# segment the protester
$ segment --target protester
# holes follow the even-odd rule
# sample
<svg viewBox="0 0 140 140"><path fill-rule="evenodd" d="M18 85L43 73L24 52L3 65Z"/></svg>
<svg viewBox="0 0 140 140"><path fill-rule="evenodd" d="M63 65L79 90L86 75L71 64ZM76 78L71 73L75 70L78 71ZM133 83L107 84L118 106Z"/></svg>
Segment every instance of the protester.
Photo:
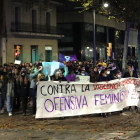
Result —
<svg viewBox="0 0 140 140"><path fill-rule="evenodd" d="M58 81L67 81L67 80L62 73L63 72L60 72L58 77Z"/></svg>
<svg viewBox="0 0 140 140"><path fill-rule="evenodd" d="M97 79L97 82L101 82L105 81L106 82L110 81L110 78L107 74L107 70L102 70L100 75ZM107 115L106 113L105 113L103 113L103 117L105 117L106 119ZM102 114L101 113L101 115L102 115Z"/></svg>
<svg viewBox="0 0 140 140"><path fill-rule="evenodd" d="M23 115L24 116L26 116L27 104L28 103L29 89L30 84L27 78L27 76L22 76L20 80L21 84L20 90L22 101Z"/></svg>
<svg viewBox="0 0 140 140"><path fill-rule="evenodd" d="M128 71L124 73L123 79L124 78L133 77L138 78L138 74L137 73L134 69L134 68L130 63L128 66Z"/></svg>
<svg viewBox="0 0 140 140"><path fill-rule="evenodd" d="M13 107L14 95L14 82L11 76L10 77L11 73L8 78L7 88L6 97L7 113L8 112L10 117L11 116L12 116Z"/></svg>
<svg viewBox="0 0 140 140"><path fill-rule="evenodd" d="M94 67L91 72L90 75L90 82L95 83L96 82L98 77L99 77L99 72L97 68L98 67Z"/></svg>
<svg viewBox="0 0 140 140"><path fill-rule="evenodd" d="M39 71L38 70L34 72L34 69L32 69L30 75L30 83L31 81L30 86L30 92L33 102L33 116L35 116L36 112L36 94L34 89L33 89L35 84L36 76L38 75Z"/></svg>
<svg viewBox="0 0 140 140"><path fill-rule="evenodd" d="M138 78L138 76L137 72L136 72L131 64L129 64L128 67L128 71L124 73L123 79L124 78L133 77ZM136 111L138 109L136 105L135 108ZM129 106L129 110L131 110L131 106Z"/></svg>
<svg viewBox="0 0 140 140"><path fill-rule="evenodd" d="M40 82L41 81L60 81L58 82L65 81L75 81L77 76L78 75L82 75L79 77L90 76L90 82L95 83L100 82L104 82L109 83L109 81L117 79L121 79L122 76L121 71L122 67L121 65L122 61L121 59L119 60L102 60L98 61L96 66L93 66L93 61L86 61L82 62L82 61L77 62L79 61L70 62L72 61L64 62L58 69L54 71L53 75L48 75L47 73L43 73L42 64L43 61L41 59L38 63L36 60L35 64L30 63L26 63L18 65L12 63L9 65L5 64L4 66L0 66L0 110L2 114L4 111L4 103L6 100L7 113L8 111L10 117L13 113L13 108L15 112L16 111L20 110L20 105L22 101L23 116L24 115L25 116L27 112L28 101L28 97L32 97L33 107L33 116L35 116L36 112L36 98L37 86ZM134 59L128 62L132 64L128 64L128 71L124 73L123 78L133 77L138 78L138 76L136 70L138 66L137 61L138 60ZM105 112L102 116L107 117L106 113ZM134 71L133 66L134 64L135 69ZM63 120L63 117L59 118ZM88 87L86 87L87 89L88 91ZM119 112L122 113L123 115L123 112ZM131 107L128 108L131 109ZM134 108L137 109L137 107Z"/></svg>
<svg viewBox="0 0 140 140"><path fill-rule="evenodd" d="M18 70L16 67L13 75L14 81L14 97L13 106L13 110L19 110L20 108L20 97L19 88L18 90L19 86L18 88L19 84L18 86L19 82L19 78L18 80L19 73L18 75Z"/></svg>

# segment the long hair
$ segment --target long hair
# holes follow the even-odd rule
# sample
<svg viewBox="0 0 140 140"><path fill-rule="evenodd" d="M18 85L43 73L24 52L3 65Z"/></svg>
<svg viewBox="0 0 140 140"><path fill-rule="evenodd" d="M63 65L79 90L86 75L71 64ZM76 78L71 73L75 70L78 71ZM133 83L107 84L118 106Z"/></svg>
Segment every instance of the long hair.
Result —
<svg viewBox="0 0 140 140"><path fill-rule="evenodd" d="M102 70L100 74L101 77L102 75L106 70Z"/></svg>
<svg viewBox="0 0 140 140"><path fill-rule="evenodd" d="M93 77L98 77L99 76L99 72L97 67L96 66L92 68L91 75ZM97 68L97 73L94 73L94 69Z"/></svg>
<svg viewBox="0 0 140 140"><path fill-rule="evenodd" d="M37 77L37 81L40 81L40 78L43 73L39 73Z"/></svg>

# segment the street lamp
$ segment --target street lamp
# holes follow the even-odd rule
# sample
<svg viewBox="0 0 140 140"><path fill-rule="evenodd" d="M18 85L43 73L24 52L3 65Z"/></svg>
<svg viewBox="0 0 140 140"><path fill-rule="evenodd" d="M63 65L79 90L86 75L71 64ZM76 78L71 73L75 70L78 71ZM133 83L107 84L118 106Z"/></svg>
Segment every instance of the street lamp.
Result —
<svg viewBox="0 0 140 140"><path fill-rule="evenodd" d="M104 3L104 7L106 8L110 5L108 3Z"/></svg>

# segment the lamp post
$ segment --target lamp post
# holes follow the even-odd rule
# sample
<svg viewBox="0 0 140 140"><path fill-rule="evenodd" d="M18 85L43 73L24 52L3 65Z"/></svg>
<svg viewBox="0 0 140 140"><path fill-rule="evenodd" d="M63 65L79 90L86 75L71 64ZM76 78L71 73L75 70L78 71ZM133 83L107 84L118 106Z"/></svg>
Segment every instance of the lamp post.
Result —
<svg viewBox="0 0 140 140"><path fill-rule="evenodd" d="M95 25L95 8L92 9L93 23L93 57L94 61L93 59L94 64L93 62L94 66L96 66L96 39L95 35L96 31L94 30L96 30Z"/></svg>
<svg viewBox="0 0 140 140"><path fill-rule="evenodd" d="M102 6L106 8L110 5L108 3L104 3L103 5L98 4L100 5L94 5L94 0L93 1L92 7L89 7L87 8L92 9L92 13L93 23L93 60L94 58L93 63L95 67L96 65L96 34L95 36L96 32L95 29L96 31L95 25L95 21L96 23L95 18L95 11L97 6ZM75 7L75 9L85 9L88 7L84 8L86 7Z"/></svg>

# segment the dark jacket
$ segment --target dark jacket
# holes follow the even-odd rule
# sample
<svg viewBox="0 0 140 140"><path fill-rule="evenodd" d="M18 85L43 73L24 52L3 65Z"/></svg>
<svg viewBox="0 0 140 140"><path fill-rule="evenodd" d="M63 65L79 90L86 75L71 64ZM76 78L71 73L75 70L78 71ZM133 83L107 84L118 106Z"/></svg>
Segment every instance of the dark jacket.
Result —
<svg viewBox="0 0 140 140"><path fill-rule="evenodd" d="M8 78L6 77L5 76L2 82L1 93L2 99L6 100L4 99L6 99L7 89Z"/></svg>
<svg viewBox="0 0 140 140"><path fill-rule="evenodd" d="M92 83L96 82L99 76L99 74L95 74L95 75L90 74L90 82L92 82Z"/></svg>
<svg viewBox="0 0 140 140"><path fill-rule="evenodd" d="M123 78L131 77L129 72L125 72ZM138 78L138 75L136 71L133 71L133 73L132 77Z"/></svg>
<svg viewBox="0 0 140 140"><path fill-rule="evenodd" d="M13 75L14 81L14 96L17 97L17 94L19 93L18 90L19 92L18 85L18 77L15 76L15 74Z"/></svg>
<svg viewBox="0 0 140 140"><path fill-rule="evenodd" d="M109 76L105 77L104 78L101 74L97 79L97 82L110 81L111 80Z"/></svg>
<svg viewBox="0 0 140 140"><path fill-rule="evenodd" d="M66 81L68 80L64 77L58 77L58 81Z"/></svg>
<svg viewBox="0 0 140 140"><path fill-rule="evenodd" d="M22 82L20 88L21 97L23 97L24 98L29 96L29 86L30 86L29 82L26 84L23 83L25 82Z"/></svg>

